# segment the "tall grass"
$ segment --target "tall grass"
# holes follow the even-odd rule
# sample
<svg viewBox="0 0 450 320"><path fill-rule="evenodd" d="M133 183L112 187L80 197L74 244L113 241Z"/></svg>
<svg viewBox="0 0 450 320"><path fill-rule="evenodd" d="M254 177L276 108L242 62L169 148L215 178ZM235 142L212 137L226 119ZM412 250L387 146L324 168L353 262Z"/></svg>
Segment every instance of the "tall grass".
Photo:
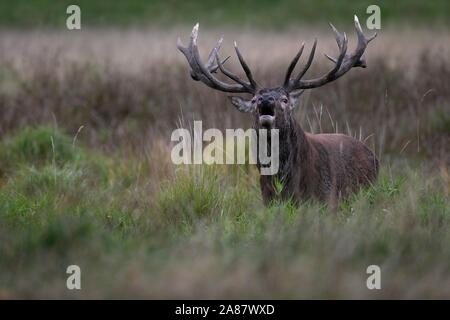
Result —
<svg viewBox="0 0 450 320"><path fill-rule="evenodd" d="M10 169L1 187L0 204L0 252L1 284L3 297L215 297L253 298L432 297L448 297L450 289L448 245L449 247L450 206L442 177L430 177L408 162L393 162L390 170L385 166L376 185L355 195L342 204L337 215L331 215L326 208L314 203L306 203L297 208L289 203L275 203L266 208L262 205L256 181L256 173L223 166L196 166L192 168L178 168L173 176L166 179L155 193L148 193L148 181L133 174L133 165L124 170L118 163L124 160L100 161L106 156L78 147L67 161L53 161L52 157L29 158L22 162L7 163ZM36 142L44 131L69 141L69 137L57 130L39 127L22 131L14 138L4 141L1 146L25 152L29 145L20 143L25 138ZM85 275L82 292L74 293L65 290L64 271L68 264L80 264ZM365 289L365 268L372 264L380 265L383 271L383 290L378 293ZM52 153L52 146L50 140L41 150L43 154ZM60 159L60 149L55 148L55 158Z"/></svg>

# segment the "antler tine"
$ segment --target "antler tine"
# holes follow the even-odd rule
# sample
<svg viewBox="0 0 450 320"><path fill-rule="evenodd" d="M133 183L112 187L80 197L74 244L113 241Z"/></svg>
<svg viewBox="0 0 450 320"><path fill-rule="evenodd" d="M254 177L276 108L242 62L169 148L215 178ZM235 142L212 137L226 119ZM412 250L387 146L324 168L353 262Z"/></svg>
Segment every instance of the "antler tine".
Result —
<svg viewBox="0 0 450 320"><path fill-rule="evenodd" d="M298 75L295 80L294 83L298 83L310 67L312 63L315 53L317 43L317 39L315 39L311 50L310 53L308 60L306 64L302 70Z"/></svg>
<svg viewBox="0 0 450 320"><path fill-rule="evenodd" d="M336 29L332 23L329 23L329 25L334 33L335 35L336 41L338 45L339 49L341 49L344 41L345 36L345 32L343 36L337 29Z"/></svg>
<svg viewBox="0 0 450 320"><path fill-rule="evenodd" d="M340 50L341 50L343 42L343 37L331 22L330 21L329 25L333 31L335 35L336 41ZM325 57L326 57L331 61L336 64L338 60L332 57L325 53L324 52Z"/></svg>
<svg viewBox="0 0 450 320"><path fill-rule="evenodd" d="M199 23L197 23L193 28L190 36L189 43L187 47L184 47L182 42L180 38L177 39L177 47L184 55L188 61L188 63L190 66L190 74L193 80L197 81L201 81L205 80L205 77L200 74L199 72L197 63L193 54L193 49L196 44L197 39L198 35Z"/></svg>
<svg viewBox="0 0 450 320"><path fill-rule="evenodd" d="M223 35L218 41L215 47L213 48L208 56L208 58L206 66L208 70L212 73L215 73L219 68L218 64L214 65L214 64L216 60L216 56L215 51L219 52L221 45L223 41ZM228 55L221 63L223 64L231 57L229 56Z"/></svg>
<svg viewBox="0 0 450 320"><path fill-rule="evenodd" d="M366 67L365 61L362 57L366 48L368 43L376 37L376 33L367 39L364 35L357 16L355 14L354 20L358 41L357 46L353 53L346 55L347 50L348 40L345 33L341 34L330 22L330 27L335 35L336 41L339 48L339 55L337 59L325 54L328 59L334 63L334 67L326 74L316 79L308 80L301 80L302 75L298 76L295 81L291 81L287 87L287 89L291 91L301 89L309 89L321 86L327 83L335 80L347 72L354 67ZM309 64L306 65L309 69Z"/></svg>
<svg viewBox="0 0 450 320"><path fill-rule="evenodd" d="M251 86L255 88L258 88L259 86L253 77L249 67L248 66L240 52L236 41L234 41L234 44L235 50L241 65L247 77L250 82Z"/></svg>
<svg viewBox="0 0 450 320"><path fill-rule="evenodd" d="M215 53L214 55L215 50L219 50L222 42L223 38L221 38L211 52L208 58L208 63L207 61L206 68L212 73L216 73L218 69L218 64L214 65L215 59ZM189 47L184 47L182 43L180 38L178 38L177 41L177 46L178 48L185 56L188 60L190 66L193 63L195 63L192 56L191 56ZM191 67L190 73L192 78L197 81L199 81L200 80ZM192 47L194 38L191 35L191 38L189 46ZM231 57L229 56L222 60L222 64L223 64ZM210 59L213 58L213 60Z"/></svg>
<svg viewBox="0 0 450 320"><path fill-rule="evenodd" d="M215 88L219 84L214 81L215 78L210 74L205 66L201 62L197 44L199 26L198 22L193 28L192 33L191 31L190 41L188 49L189 56L190 56L193 63L191 66L192 70L191 71L191 76L193 72L197 79L198 80L205 82L205 80L209 81L211 86Z"/></svg>
<svg viewBox="0 0 450 320"><path fill-rule="evenodd" d="M325 53L324 52L324 56L334 63L337 63L337 60L334 58Z"/></svg>
<svg viewBox="0 0 450 320"><path fill-rule="evenodd" d="M215 47L213 47L209 55L208 56L207 65L213 65L215 61L216 55L215 53L219 51L221 47L221 45L223 41L223 36L221 36L217 43Z"/></svg>
<svg viewBox="0 0 450 320"><path fill-rule="evenodd" d="M361 58L368 43L374 39L377 35L377 33L375 33L371 36L368 38L366 38L363 32L357 16L355 14L354 19L355 29L356 29L358 40L357 48L356 49L354 55L358 57L357 61L356 62Z"/></svg>
<svg viewBox="0 0 450 320"><path fill-rule="evenodd" d="M295 67L303 52L305 43L303 42L299 50L296 55L291 62L287 70L285 77L284 86L287 86L289 83L291 75Z"/></svg>
<svg viewBox="0 0 450 320"><path fill-rule="evenodd" d="M340 68L345 57L347 49L347 44L348 42L346 34L344 32L343 37L336 29L336 41L337 41L340 52L340 53L337 59L336 58L335 66L329 73L330 77L336 73Z"/></svg>
<svg viewBox="0 0 450 320"><path fill-rule="evenodd" d="M193 38L192 34L193 34L195 27L199 24L197 24L192 31L188 47L184 47L180 37L178 37L177 42L177 48L181 51L188 61L188 63L191 67L190 73L192 78L197 81L200 80L198 79L193 71L192 65L196 62L193 61L192 55L191 57L189 48L192 46Z"/></svg>
<svg viewBox="0 0 450 320"><path fill-rule="evenodd" d="M355 28L356 28L358 36L362 40L364 40L365 44L369 43L371 41L375 38L376 38L377 34L376 32L371 36L368 38L365 37L360 24L359 21L358 17L355 14L354 16Z"/></svg>
<svg viewBox="0 0 450 320"><path fill-rule="evenodd" d="M216 73L219 68L219 66L216 62L216 65L212 66L211 65L210 72L212 73ZM229 58L231 58L231 56L228 56L222 60L221 63L222 64L223 64L227 61L228 61Z"/></svg>
<svg viewBox="0 0 450 320"><path fill-rule="evenodd" d="M219 90L229 92L242 92L243 88L240 86L230 85L219 80L213 76L201 62L201 61L197 45L195 44L193 48L192 53L194 56L195 61L200 70L199 70L206 78L206 79L210 81L213 86L212 87Z"/></svg>
<svg viewBox="0 0 450 320"><path fill-rule="evenodd" d="M223 66L223 62L220 62L220 59L218 55L218 54L217 50L215 53L216 61L217 64L219 69L221 70L221 72L232 80L242 85L243 86L248 88L251 89L251 84L246 82L242 80L237 76L228 70Z"/></svg>
<svg viewBox="0 0 450 320"><path fill-rule="evenodd" d="M223 64L228 58L224 59L224 61L214 65L214 60L221 45L223 39L220 39L209 55L208 61L205 66L201 61L197 44L199 24L197 22L192 31L188 47L184 47L180 39L178 39L177 44L178 49L184 54L191 68L191 75L193 79L202 82L211 88L226 92L243 93L245 92L250 93L254 93L255 88L248 86L249 87L242 85L240 81L236 84L229 84L219 80L212 75L222 63Z"/></svg>

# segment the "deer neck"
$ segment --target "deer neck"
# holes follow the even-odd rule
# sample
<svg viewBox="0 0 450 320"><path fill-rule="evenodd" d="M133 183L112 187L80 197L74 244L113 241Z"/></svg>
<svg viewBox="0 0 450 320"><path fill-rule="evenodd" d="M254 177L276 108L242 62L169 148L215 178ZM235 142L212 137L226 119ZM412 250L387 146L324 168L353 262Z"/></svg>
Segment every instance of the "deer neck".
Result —
<svg viewBox="0 0 450 320"><path fill-rule="evenodd" d="M279 172L277 176L282 182L289 183L289 181L293 181L295 175L303 175L307 169L306 165L308 161L309 151L310 147L304 131L298 123L294 119L290 119L289 126L280 129L279 150L280 157L279 160Z"/></svg>
<svg viewBox="0 0 450 320"><path fill-rule="evenodd" d="M291 119L288 125L279 129L279 169L277 174L273 175L260 175L260 183L263 199L267 203L276 198L289 199L294 195L303 196L306 192L306 183L308 172L308 165L311 161L311 146L305 133L300 126L295 120ZM279 192L277 189L278 182L281 182L282 188ZM271 143L269 139L267 149L271 150ZM260 164L258 160L257 167L261 170Z"/></svg>
<svg viewBox="0 0 450 320"><path fill-rule="evenodd" d="M289 181L295 181L294 175L298 175L302 176L306 173L309 154L310 146L304 131L301 127L295 120L291 118L287 126L279 129L279 169L277 174L270 177L273 179L277 179L283 182L289 183ZM271 142L269 138L268 143L267 150L271 150ZM259 162L258 167L259 169Z"/></svg>

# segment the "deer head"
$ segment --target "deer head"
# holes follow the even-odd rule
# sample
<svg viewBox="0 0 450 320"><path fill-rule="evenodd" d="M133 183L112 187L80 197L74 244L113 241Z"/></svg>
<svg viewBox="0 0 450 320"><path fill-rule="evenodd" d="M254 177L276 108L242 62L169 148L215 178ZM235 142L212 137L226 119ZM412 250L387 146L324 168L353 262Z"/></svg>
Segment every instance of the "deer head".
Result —
<svg viewBox="0 0 450 320"><path fill-rule="evenodd" d="M221 60L218 55L223 38L220 39L210 53L206 65L201 61L197 45L199 23L194 26L188 47L184 47L179 38L176 46L185 56L189 64L191 77L196 81L200 81L212 88L220 91L232 93L248 93L252 95L250 101L238 96L231 96L229 101L240 111L254 114L256 127L269 128L284 128L291 120L292 111L297 105L298 99L305 89L310 89L319 87L337 79L354 67L367 67L362 57L368 43L376 37L376 33L367 39L363 33L356 15L354 20L358 41L356 49L351 54L347 54L347 37L345 33L341 33L330 23L332 29L334 33L339 50L339 56L335 58L324 54L334 64L330 71L318 78L305 80L303 77L312 64L318 40L315 40L306 63L296 77L291 77L298 61L303 53L304 47L304 42L287 69L283 85L276 88L263 88L254 79L251 71L240 52L236 43L234 45L237 56L248 80L244 80L225 68L224 64L228 58ZM234 83L222 82L214 74L219 70Z"/></svg>

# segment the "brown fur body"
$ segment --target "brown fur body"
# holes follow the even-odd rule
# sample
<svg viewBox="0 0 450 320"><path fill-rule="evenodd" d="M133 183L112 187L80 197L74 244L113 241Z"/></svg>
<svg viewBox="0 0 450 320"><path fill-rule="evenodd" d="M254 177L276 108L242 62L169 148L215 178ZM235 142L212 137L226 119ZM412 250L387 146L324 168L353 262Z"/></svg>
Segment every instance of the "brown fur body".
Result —
<svg viewBox="0 0 450 320"><path fill-rule="evenodd" d="M273 176L261 175L260 181L263 200L266 204L275 199L280 198L285 200L291 199L296 203L303 202L310 199L328 203L335 208L339 199L347 196L361 187L367 186L375 181L378 171L378 161L372 152L361 142L349 136L341 134L315 134L305 133L292 117L289 126L280 128L280 142L279 146L280 160L279 172ZM277 193L275 189L275 178L282 182L282 189Z"/></svg>

